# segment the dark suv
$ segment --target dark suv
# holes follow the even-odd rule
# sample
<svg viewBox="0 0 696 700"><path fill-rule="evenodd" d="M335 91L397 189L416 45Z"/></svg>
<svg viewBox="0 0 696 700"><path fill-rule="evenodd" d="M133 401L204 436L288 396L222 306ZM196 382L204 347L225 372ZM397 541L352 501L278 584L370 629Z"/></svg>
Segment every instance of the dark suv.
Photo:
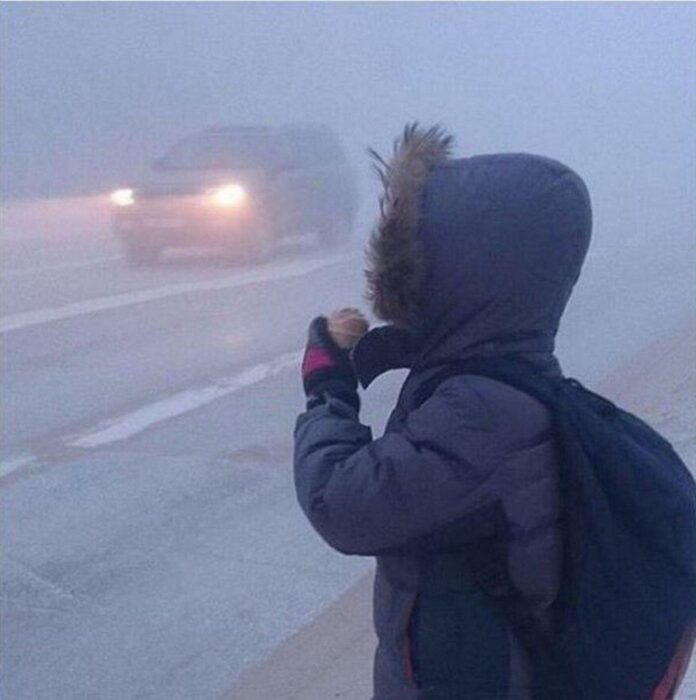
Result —
<svg viewBox="0 0 696 700"><path fill-rule="evenodd" d="M165 156L156 161L142 184L113 192L111 198L114 208L114 232L122 242L128 258L136 262L154 261L164 248L179 246L213 246L223 248L247 259L262 259L282 242L302 238L314 239L319 245L332 246L347 240L351 232L357 207L357 194L354 175L339 141L330 129L315 124L278 127L223 127L204 130L178 141Z"/></svg>

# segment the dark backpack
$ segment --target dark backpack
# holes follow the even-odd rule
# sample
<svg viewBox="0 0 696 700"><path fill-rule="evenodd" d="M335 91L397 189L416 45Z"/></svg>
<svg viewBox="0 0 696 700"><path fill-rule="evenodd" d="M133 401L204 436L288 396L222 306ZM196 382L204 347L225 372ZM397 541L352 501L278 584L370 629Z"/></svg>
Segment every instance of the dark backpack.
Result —
<svg viewBox="0 0 696 700"><path fill-rule="evenodd" d="M545 404L553 414L555 438L563 454L560 476L565 552L561 590L552 608L553 632L542 631L509 580L505 547L494 546L495 538L465 545L482 588L497 601L531 659L535 697L551 700L645 700L660 682L688 625L696 618L696 486L693 478L668 441L642 421L570 378L551 379L522 358L476 358L447 365L421 387L416 403L423 403L447 377L464 374L486 376L516 387ZM446 539L457 538L454 529Z"/></svg>

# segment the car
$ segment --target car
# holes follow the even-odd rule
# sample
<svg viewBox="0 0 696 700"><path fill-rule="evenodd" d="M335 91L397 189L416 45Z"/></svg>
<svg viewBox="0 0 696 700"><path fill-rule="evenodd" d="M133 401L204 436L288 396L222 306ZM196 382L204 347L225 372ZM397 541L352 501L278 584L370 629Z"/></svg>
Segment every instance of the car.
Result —
<svg viewBox="0 0 696 700"><path fill-rule="evenodd" d="M209 128L182 138L162 157L156 160L141 183L118 189L111 194L113 209L113 231L122 244L127 258L134 263L154 262L165 248L191 246L210 246L225 250L239 258L257 260L266 258L283 242L303 238L325 247L338 246L348 240L353 227L358 201L355 177L338 137L327 126L308 124L274 127L250 126L229 126Z"/></svg>

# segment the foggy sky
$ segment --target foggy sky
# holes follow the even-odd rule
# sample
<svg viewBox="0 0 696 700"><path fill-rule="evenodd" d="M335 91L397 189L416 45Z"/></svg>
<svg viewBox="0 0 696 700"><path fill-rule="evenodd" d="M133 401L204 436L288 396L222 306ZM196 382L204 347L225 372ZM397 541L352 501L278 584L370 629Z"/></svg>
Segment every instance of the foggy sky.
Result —
<svg viewBox="0 0 696 700"><path fill-rule="evenodd" d="M363 150L369 144L385 151L406 120L439 121L456 134L458 154L529 150L565 161L586 178L601 218L638 235L659 225L668 231L692 228L696 195L694 185L696 97L696 6L692 4L501 4L381 4L57 3L4 3L0 8L0 69L2 79L0 137L0 190L3 196L90 193L128 184L128 180L179 135L212 125L317 121L329 124L340 134L363 178L363 191L372 187Z"/></svg>

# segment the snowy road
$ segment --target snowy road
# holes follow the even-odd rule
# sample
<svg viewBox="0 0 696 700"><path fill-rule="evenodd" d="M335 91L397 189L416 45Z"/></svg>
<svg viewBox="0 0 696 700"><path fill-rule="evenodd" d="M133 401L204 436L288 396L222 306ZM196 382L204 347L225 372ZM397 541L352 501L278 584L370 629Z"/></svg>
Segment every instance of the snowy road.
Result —
<svg viewBox="0 0 696 700"><path fill-rule="evenodd" d="M372 563L331 553L312 533L295 503L290 466L291 428L302 404L297 366L308 319L339 305L363 306L361 260L358 253L286 255L259 267L235 267L208 255L175 255L154 268L128 268L100 223L92 230L84 222L69 234L16 227L0 240L0 324L2 395L0 422L0 537L3 671L0 696L9 700L136 699L213 699L229 687L244 666L257 660L344 592ZM557 351L566 371L592 383L689 314L693 281L689 260L668 251L657 259L639 251L608 252L598 245L561 330ZM380 427L400 375L379 380L366 399L365 419Z"/></svg>

